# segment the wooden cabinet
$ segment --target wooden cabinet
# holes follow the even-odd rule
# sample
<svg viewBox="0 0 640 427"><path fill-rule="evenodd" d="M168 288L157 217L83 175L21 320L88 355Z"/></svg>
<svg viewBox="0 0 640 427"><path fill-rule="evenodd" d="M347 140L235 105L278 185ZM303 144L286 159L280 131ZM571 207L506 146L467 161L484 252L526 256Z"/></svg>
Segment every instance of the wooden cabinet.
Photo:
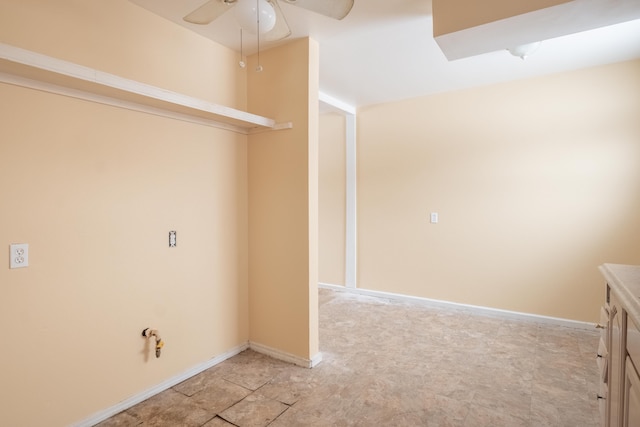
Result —
<svg viewBox="0 0 640 427"><path fill-rule="evenodd" d="M611 264L605 264L599 268L606 281L606 290L605 303L601 310L599 326L603 331L598 348L597 361L601 378L598 394L603 427L640 427L640 378L638 374L640 366L640 266Z"/></svg>
<svg viewBox="0 0 640 427"><path fill-rule="evenodd" d="M599 268L606 280L606 300L601 312L600 326L603 332L597 352L597 358L601 380L598 397L600 401L600 409L602 417L602 425L606 427L640 427L640 378L639 374L640 360L640 266L605 264Z"/></svg>

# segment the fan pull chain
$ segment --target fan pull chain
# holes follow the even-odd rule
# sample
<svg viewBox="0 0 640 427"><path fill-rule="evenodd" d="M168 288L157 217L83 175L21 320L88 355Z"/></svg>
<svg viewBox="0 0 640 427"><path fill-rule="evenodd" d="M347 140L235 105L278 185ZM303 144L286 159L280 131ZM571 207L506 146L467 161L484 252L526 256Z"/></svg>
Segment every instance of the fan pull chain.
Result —
<svg viewBox="0 0 640 427"><path fill-rule="evenodd" d="M239 65L241 68L245 68L246 66L246 64L244 60L243 49L243 31L241 27L240 30L240 58Z"/></svg>
<svg viewBox="0 0 640 427"><path fill-rule="evenodd" d="M257 62L258 64L256 68L256 72L260 72L263 71L263 67L260 63L260 1L256 0L256 4L257 30Z"/></svg>

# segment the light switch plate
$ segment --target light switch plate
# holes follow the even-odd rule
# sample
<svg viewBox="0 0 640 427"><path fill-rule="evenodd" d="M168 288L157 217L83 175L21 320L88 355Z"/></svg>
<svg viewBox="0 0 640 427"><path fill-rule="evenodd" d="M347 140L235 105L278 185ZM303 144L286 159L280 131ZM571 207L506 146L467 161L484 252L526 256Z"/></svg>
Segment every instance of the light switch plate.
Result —
<svg viewBox="0 0 640 427"><path fill-rule="evenodd" d="M10 244L10 267L11 269L28 267L29 263L29 244Z"/></svg>

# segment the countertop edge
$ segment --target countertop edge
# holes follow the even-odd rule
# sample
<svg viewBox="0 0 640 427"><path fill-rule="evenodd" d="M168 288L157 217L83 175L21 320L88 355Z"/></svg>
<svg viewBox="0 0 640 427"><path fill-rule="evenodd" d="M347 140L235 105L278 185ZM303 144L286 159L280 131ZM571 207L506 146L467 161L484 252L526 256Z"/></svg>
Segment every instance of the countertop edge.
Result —
<svg viewBox="0 0 640 427"><path fill-rule="evenodd" d="M612 291L614 291L625 309L636 325L640 325L640 292L637 291L640 289L640 266L615 264L604 264L599 266L599 270L606 280Z"/></svg>

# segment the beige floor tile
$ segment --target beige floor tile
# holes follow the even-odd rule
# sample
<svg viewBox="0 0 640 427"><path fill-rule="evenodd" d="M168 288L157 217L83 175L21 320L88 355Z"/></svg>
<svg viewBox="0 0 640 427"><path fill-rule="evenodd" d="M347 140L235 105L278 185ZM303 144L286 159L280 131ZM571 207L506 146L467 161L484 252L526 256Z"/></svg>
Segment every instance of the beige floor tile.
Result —
<svg viewBox="0 0 640 427"><path fill-rule="evenodd" d="M584 402L579 402L574 405L563 404L559 405L552 399L542 399L535 397L532 400L531 427L599 427L596 410L595 412L591 405Z"/></svg>
<svg viewBox="0 0 640 427"><path fill-rule="evenodd" d="M488 408L478 405L471 404L467 416L463 424L463 427L538 427L531 424L529 419L524 419L513 416L498 409Z"/></svg>
<svg viewBox="0 0 640 427"><path fill-rule="evenodd" d="M211 384L217 382L221 379L220 370L220 365L217 365L202 372L174 386L173 389L187 396L191 396L205 388Z"/></svg>
<svg viewBox="0 0 640 427"><path fill-rule="evenodd" d="M278 401L277 401L264 396L258 393L254 393L238 403L219 414L221 418L235 425L243 427L263 427L268 425L290 407Z"/></svg>
<svg viewBox="0 0 640 427"><path fill-rule="evenodd" d="M438 395L430 394L422 394L419 401L405 402L404 408L398 408L399 410L390 411L385 416L378 419L374 425L387 426L443 426L462 427L469 410L469 403L454 399Z"/></svg>
<svg viewBox="0 0 640 427"><path fill-rule="evenodd" d="M291 366L279 373L263 386L259 390L261 394L272 399L277 400L288 405L292 405L302 398L312 395L317 387L323 380L317 369L309 369L296 366Z"/></svg>
<svg viewBox="0 0 640 427"><path fill-rule="evenodd" d="M289 364L252 351L247 350L221 364L218 371L221 377L228 381L254 391L270 381L283 370L288 368Z"/></svg>
<svg viewBox="0 0 640 427"><path fill-rule="evenodd" d="M171 389L168 389L138 404L127 410L128 413L142 420L147 420L170 407L179 406L189 401L188 398L181 394Z"/></svg>
<svg viewBox="0 0 640 427"><path fill-rule="evenodd" d="M98 424L97 423L97 427L132 427L139 426L143 421L125 411L118 414Z"/></svg>
<svg viewBox="0 0 640 427"><path fill-rule="evenodd" d="M191 402L186 402L178 406L171 407L149 418L144 420L143 426L172 427L198 427L203 425L213 418L215 414L209 411L203 409Z"/></svg>
<svg viewBox="0 0 640 427"><path fill-rule="evenodd" d="M193 395L190 400L200 407L215 414L218 414L248 396L253 391L219 378L217 381L210 383L201 390Z"/></svg>
<svg viewBox="0 0 640 427"><path fill-rule="evenodd" d="M205 427L235 427L234 425L217 416L202 426Z"/></svg>

